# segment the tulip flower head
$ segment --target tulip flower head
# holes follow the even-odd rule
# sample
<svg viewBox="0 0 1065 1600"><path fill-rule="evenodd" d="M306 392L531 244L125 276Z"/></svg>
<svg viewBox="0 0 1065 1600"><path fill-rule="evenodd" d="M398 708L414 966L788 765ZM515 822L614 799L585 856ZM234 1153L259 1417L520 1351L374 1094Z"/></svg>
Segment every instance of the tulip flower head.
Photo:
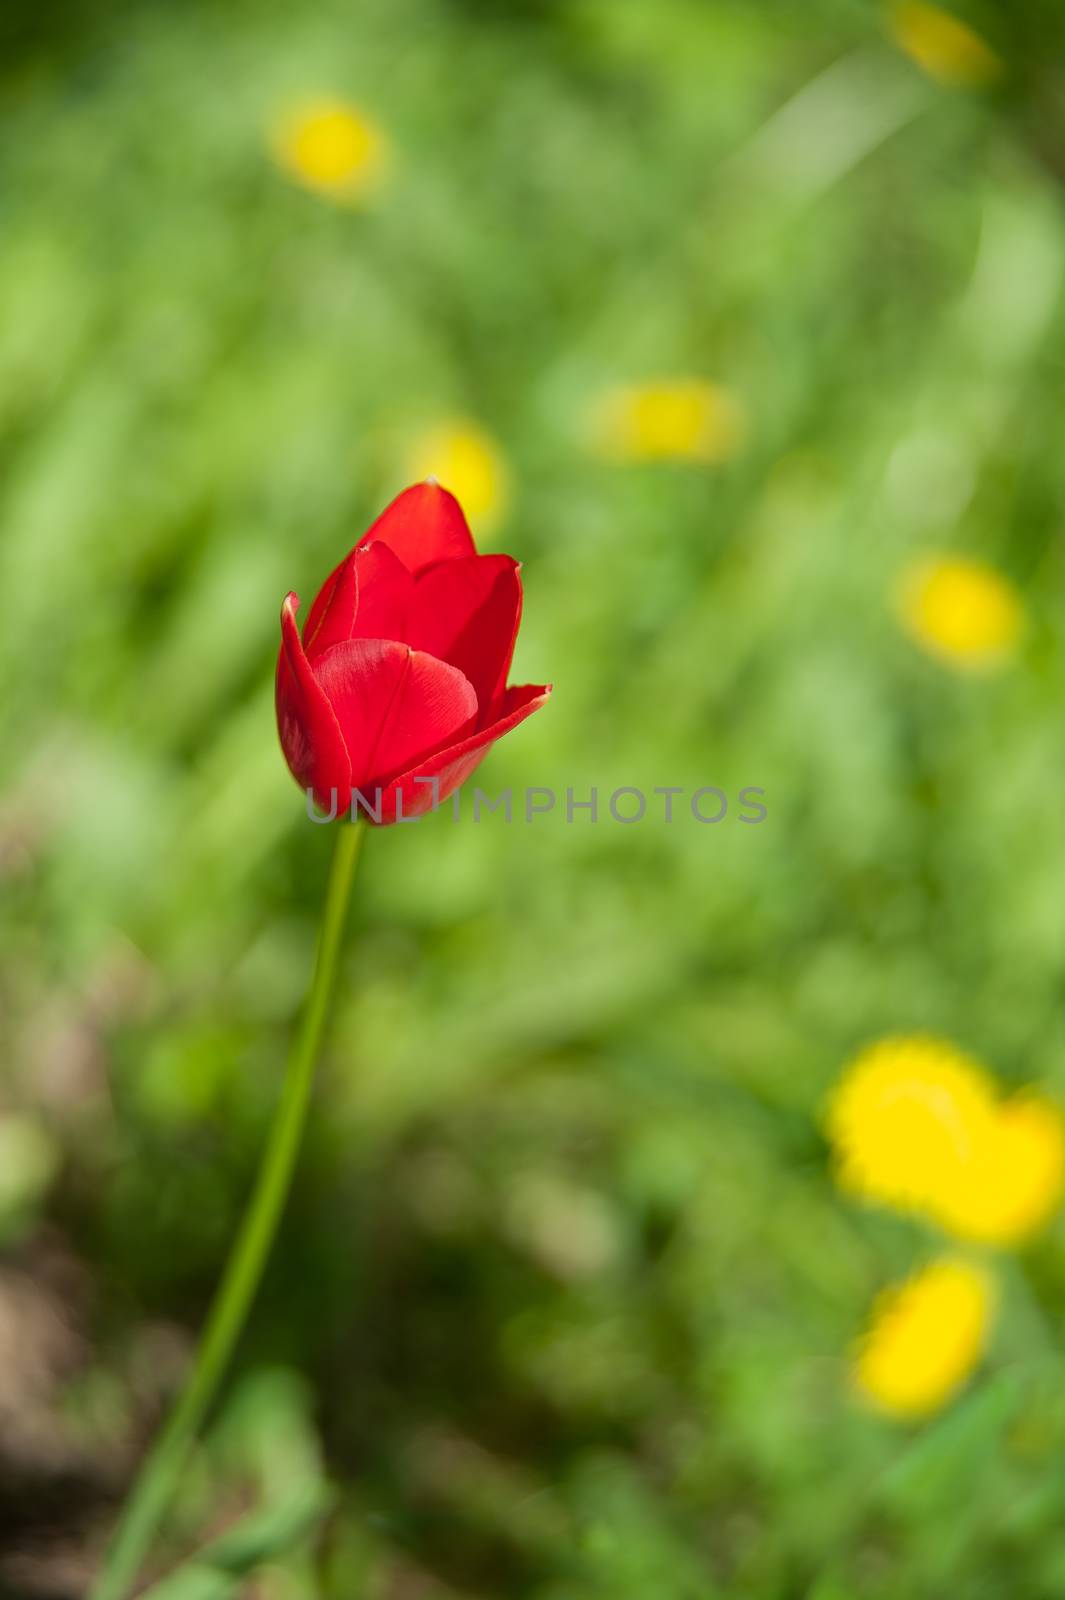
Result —
<svg viewBox="0 0 1065 1600"><path fill-rule="evenodd" d="M277 667L276 702L280 742L291 772L325 810L340 816L354 805L374 822L390 823L424 814L465 782L495 742L546 703L551 686L505 686L521 617L522 593L518 563L507 555L478 555L461 507L450 493L431 480L407 489L387 508L326 581L310 609L301 634L296 621L299 598L290 592L281 610L282 644Z"/></svg>

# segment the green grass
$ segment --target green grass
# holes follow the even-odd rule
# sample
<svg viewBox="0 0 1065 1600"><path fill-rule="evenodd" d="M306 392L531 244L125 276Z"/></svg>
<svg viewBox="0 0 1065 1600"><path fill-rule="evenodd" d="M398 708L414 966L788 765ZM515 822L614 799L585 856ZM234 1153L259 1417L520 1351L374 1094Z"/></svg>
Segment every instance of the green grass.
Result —
<svg viewBox="0 0 1065 1600"><path fill-rule="evenodd" d="M83 16L58 47L31 38L7 70L0 175L0 568L5 738L0 774L4 1037L0 1119L37 1144L4 1192L0 1304L62 1308L69 1337L33 1404L51 1455L16 1429L0 1451L1 1587L23 1596L78 1596L134 1461L201 1316L249 1185L308 971L328 851L276 749L271 683L283 593L305 597L395 491L409 435L442 416L471 415L498 439L514 477L510 510L489 541L523 559L527 607L514 678L556 683L550 706L490 755L484 788L763 787L765 825L539 820L430 821L368 840L330 1048L291 1207L234 1380L157 1561L160 1573L244 1512L268 1515L172 1593L383 1600L706 1600L1055 1598L1065 1589L1065 1406L1061 1403L1064 1224L1002 1268L1004 1302L988 1362L962 1400L920 1429L871 1418L848 1393L847 1354L874 1292L937 1247L920 1229L855 1207L833 1189L819 1123L823 1096L853 1048L884 1031L941 1031L988 1060L1005 1086L1033 1081L1065 1098L1062 757L1065 458L1060 450L1065 216L1052 162L1062 23L1034 6L978 18L1012 68L990 98L938 88L896 51L874 6L611 1L512 6L419 0L283 8L250 1ZM1019 659L996 677L963 679L921 656L895 625L890 593L910 555L946 547L990 559L1019 585L1031 622ZM588 457L581 421L603 386L665 372L703 374L734 389L751 415L749 446L727 467L615 466ZM339 210L289 184L269 162L264 131L287 97L325 88L351 96L384 124L397 150L393 179L367 210ZM218 1574L263 1565L261 1592Z"/></svg>

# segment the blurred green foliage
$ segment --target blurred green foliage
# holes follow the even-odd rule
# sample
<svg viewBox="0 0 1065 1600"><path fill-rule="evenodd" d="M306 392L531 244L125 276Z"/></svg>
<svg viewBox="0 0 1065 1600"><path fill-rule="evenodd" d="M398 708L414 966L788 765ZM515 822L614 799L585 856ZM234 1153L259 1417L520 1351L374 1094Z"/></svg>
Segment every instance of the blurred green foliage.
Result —
<svg viewBox="0 0 1065 1600"><path fill-rule="evenodd" d="M765 825L609 821L438 817L369 840L333 1036L296 1189L226 1404L192 1471L157 1570L209 1546L162 1595L254 1594L395 1600L1027 1597L1064 1593L1063 1225L1012 1264L988 1369L951 1411L915 1430L866 1415L847 1390L848 1351L875 1289L935 1247L917 1228L855 1209L833 1190L818 1123L824 1094L851 1049L882 1031L932 1028L985 1056L1006 1085L1036 1080L1065 1095L1065 834L1057 819L1063 748L1063 369L1062 14L1028 4L969 12L1008 66L1001 86L983 96L938 86L903 56L871 3L414 0L71 9L54 35L14 6L0 154L0 493L5 739L0 800L5 1060L0 1075L0 1334L34 1293L58 1354L36 1389L36 1431L13 1427L0 1450L4 1594L76 1597L201 1316L248 1188L310 961L327 851L275 747L271 680L282 594L316 585L402 481L405 444L424 424L469 415L498 439L513 477L509 510L489 541L525 561L526 613L514 679L555 682L551 706L494 751L480 778L487 789L765 788ZM890 593L907 558L944 547L981 555L1013 578L1030 613L1021 657L997 676L968 680L921 656L895 625ZM664 373L705 375L739 395L751 419L748 447L727 466L605 464L588 456L581 421L604 387ZM391 180L366 209L337 208L289 183L271 164L266 133L287 99L324 91L348 96L384 126L396 152ZM257 1427L282 1482L254 1466Z"/></svg>

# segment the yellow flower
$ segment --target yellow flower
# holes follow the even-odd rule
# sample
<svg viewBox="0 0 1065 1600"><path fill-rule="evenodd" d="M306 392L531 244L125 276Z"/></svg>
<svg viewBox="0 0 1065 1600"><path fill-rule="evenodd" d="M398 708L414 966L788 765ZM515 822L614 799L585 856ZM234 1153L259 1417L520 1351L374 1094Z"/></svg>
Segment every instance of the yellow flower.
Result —
<svg viewBox="0 0 1065 1600"><path fill-rule="evenodd" d="M878 1408L897 1417L916 1418L930 1414L948 1402L970 1376L984 1354L994 1311L993 1286L985 1273L961 1259L943 1257L913 1275L902 1284L884 1291L876 1300L869 1325L857 1348L854 1376L860 1392Z"/></svg>
<svg viewBox="0 0 1065 1600"><path fill-rule="evenodd" d="M997 55L975 31L957 17L922 0L901 0L891 10L891 31L898 46L932 78L948 86L983 87L994 81L1001 73L1002 65Z"/></svg>
<svg viewBox="0 0 1065 1600"><path fill-rule="evenodd" d="M1042 1226L1059 1206L1065 1187L1065 1121L1050 1101L1030 1093L1001 1102L985 1070L948 1041L925 1036L887 1038L861 1052L847 1069L829 1102L826 1121L840 1186L865 1199L921 1215L957 1237L1001 1246L1018 1244Z"/></svg>
<svg viewBox="0 0 1065 1600"><path fill-rule="evenodd" d="M948 1041L922 1035L886 1038L862 1051L847 1068L828 1105L827 1131L836 1153L839 1185L859 1196L905 1210L931 1211L938 1199L945 1176L966 1165L986 1139L994 1114L994 1085L979 1065Z"/></svg>
<svg viewBox="0 0 1065 1600"><path fill-rule="evenodd" d="M505 461L496 443L473 422L459 419L429 429L413 441L407 456L407 474L413 482L432 476L456 496L472 523L489 526L502 514L509 496L509 475Z"/></svg>
<svg viewBox="0 0 1065 1600"><path fill-rule="evenodd" d="M360 200L378 185L387 166L388 144L381 128L356 106L336 98L320 97L293 106L280 118L273 131L271 142L278 165L301 185L345 204Z"/></svg>
<svg viewBox="0 0 1065 1600"><path fill-rule="evenodd" d="M903 572L897 595L898 612L905 628L922 648L958 669L979 671L997 665L1008 657L1015 648L1023 628L1024 614L1021 599L1010 581L985 563L964 557L944 556L917 560Z"/></svg>
<svg viewBox="0 0 1065 1600"><path fill-rule="evenodd" d="M1060 1205L1065 1184L1065 1125L1058 1109L1040 1096L1024 1095L1005 1102L997 1110L989 1136L968 1163L944 1186L936 1207L937 1219L944 1228L961 1238L1003 1246L1018 1244L1040 1228Z"/></svg>
<svg viewBox="0 0 1065 1600"><path fill-rule="evenodd" d="M732 458L742 445L746 431L744 414L737 397L721 386L694 377L615 387L600 398L590 419L590 441L596 452L610 459L626 461L682 460L714 464Z"/></svg>

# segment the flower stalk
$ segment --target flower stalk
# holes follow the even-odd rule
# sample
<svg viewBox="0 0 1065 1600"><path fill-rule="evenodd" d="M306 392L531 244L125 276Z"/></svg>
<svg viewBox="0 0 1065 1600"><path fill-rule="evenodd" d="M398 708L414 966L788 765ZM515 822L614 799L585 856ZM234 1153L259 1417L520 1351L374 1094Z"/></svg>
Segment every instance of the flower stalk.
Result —
<svg viewBox="0 0 1065 1600"><path fill-rule="evenodd" d="M322 916L314 970L301 1024L287 1064L282 1093L265 1147L255 1186L208 1316L190 1374L164 1428L145 1459L107 1551L90 1600L127 1600L168 1506L187 1454L214 1398L241 1333L264 1270L289 1189L304 1128L314 1074L328 1016L340 946L365 823L338 825Z"/></svg>

